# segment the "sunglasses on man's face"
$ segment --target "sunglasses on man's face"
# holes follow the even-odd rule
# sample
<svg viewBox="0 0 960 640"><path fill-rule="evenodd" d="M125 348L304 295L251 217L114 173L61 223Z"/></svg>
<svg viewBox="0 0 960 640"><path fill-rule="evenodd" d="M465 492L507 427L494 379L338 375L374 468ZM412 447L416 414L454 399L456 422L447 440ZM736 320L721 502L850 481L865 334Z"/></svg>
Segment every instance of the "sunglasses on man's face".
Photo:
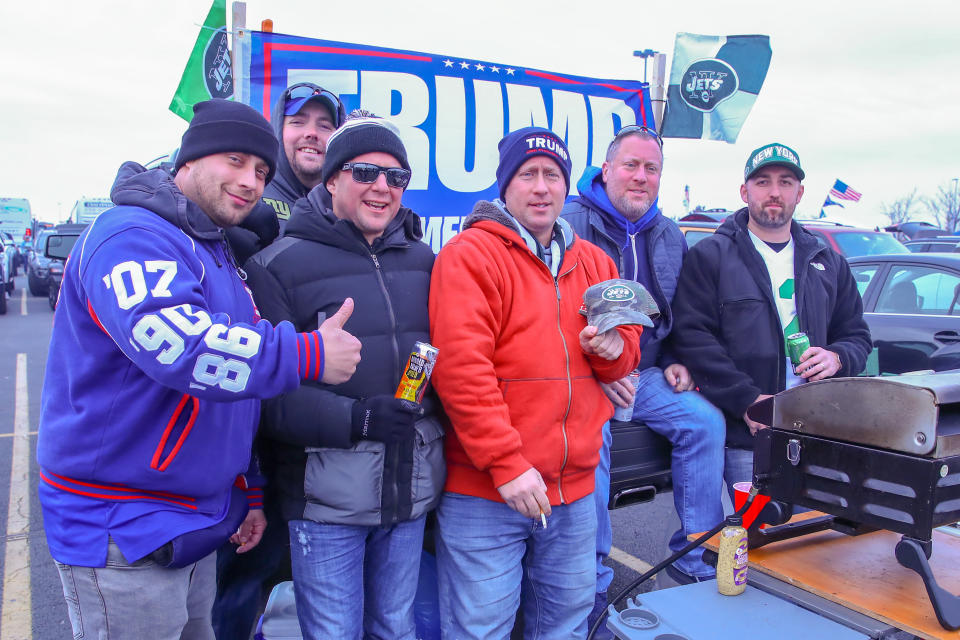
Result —
<svg viewBox="0 0 960 640"><path fill-rule="evenodd" d="M370 184L376 182L381 173L385 174L387 186L403 189L408 185L411 177L411 170L400 168L388 168L373 164L360 162L344 163L341 170L351 170L353 180L359 183Z"/></svg>
<svg viewBox="0 0 960 640"><path fill-rule="evenodd" d="M619 130L616 135L616 139L619 139L626 135L633 133L640 133L645 134L653 138L660 148L662 149L663 145L663 140L656 130L642 125L628 125Z"/></svg>

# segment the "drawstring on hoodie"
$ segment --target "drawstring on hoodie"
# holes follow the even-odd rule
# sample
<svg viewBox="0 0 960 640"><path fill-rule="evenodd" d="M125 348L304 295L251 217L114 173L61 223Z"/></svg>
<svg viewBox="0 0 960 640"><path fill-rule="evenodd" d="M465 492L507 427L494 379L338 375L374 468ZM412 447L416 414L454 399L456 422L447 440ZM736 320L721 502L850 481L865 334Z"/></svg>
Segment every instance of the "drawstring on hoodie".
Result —
<svg viewBox="0 0 960 640"><path fill-rule="evenodd" d="M230 264L236 271L241 280L245 282L247 279L247 274L244 269L241 268L232 249L232 248L226 238L224 231L221 228L221 241L225 248L224 252L228 258ZM218 268L222 266L217 258L217 264Z"/></svg>

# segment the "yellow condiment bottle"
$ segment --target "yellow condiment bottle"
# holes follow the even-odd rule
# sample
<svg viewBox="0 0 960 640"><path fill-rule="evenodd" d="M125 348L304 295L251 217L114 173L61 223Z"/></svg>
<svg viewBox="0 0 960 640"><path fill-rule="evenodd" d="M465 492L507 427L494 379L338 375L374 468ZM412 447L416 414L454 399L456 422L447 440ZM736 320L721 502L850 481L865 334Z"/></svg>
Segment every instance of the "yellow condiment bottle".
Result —
<svg viewBox="0 0 960 640"><path fill-rule="evenodd" d="M745 590L747 578L748 548L747 532L742 526L742 519L738 516L734 516L729 519L729 524L720 531L716 579L719 593L723 595L739 595Z"/></svg>

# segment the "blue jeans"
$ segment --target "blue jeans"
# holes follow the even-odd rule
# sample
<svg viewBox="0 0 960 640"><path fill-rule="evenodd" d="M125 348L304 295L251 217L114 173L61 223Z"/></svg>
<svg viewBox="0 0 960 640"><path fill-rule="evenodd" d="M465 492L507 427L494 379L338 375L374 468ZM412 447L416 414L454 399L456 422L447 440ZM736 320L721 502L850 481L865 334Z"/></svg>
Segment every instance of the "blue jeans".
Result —
<svg viewBox="0 0 960 640"><path fill-rule="evenodd" d="M215 590L216 555L212 553L196 563L180 569L165 568L159 565L149 556L131 563L127 561L115 543L110 540L105 567L93 568L56 563L68 608L74 639L121 640L139 640L145 638L160 640L215 640L210 616Z"/></svg>
<svg viewBox="0 0 960 640"><path fill-rule="evenodd" d="M751 482L753 477L753 450L733 447L726 447L725 454L724 479L726 483L730 499L732 505L735 504L733 484L740 482Z"/></svg>
<svg viewBox="0 0 960 640"><path fill-rule="evenodd" d="M676 552L688 544L687 535L708 530L724 519L721 498L723 478L726 425L722 412L695 391L677 393L668 385L660 368L650 367L640 372L634 404L633 421L645 423L653 431L665 437L673 447L671 460L674 504L680 521L680 528L671 536L668 545L671 552ZM604 501L603 508L606 525L598 523L597 557L598 577L597 592L606 591L613 571L600 564L610 550L610 536L601 541L600 534L605 528L609 530L609 515ZM697 548L677 561L674 566L687 574L702 577L714 576L715 570L702 561L702 548ZM609 446L606 434L596 477L597 485L609 487Z"/></svg>
<svg viewBox="0 0 960 640"><path fill-rule="evenodd" d="M419 573L425 518L421 518L384 527L325 524L304 520L289 521L292 569L298 617L305 640L323 640L334 638L346 640L369 639L415 640L413 606Z"/></svg>
<svg viewBox="0 0 960 640"><path fill-rule="evenodd" d="M545 530L538 519L533 520L515 511L505 504L475 497L445 492L437 509L438 523L437 552L442 637L446 640L488 640L509 638L520 601L521 587L525 569L527 591L524 597L525 639L552 640L582 638L586 635L586 619L593 606L596 580L593 548L596 536L595 506L592 494L567 505L553 506Z"/></svg>

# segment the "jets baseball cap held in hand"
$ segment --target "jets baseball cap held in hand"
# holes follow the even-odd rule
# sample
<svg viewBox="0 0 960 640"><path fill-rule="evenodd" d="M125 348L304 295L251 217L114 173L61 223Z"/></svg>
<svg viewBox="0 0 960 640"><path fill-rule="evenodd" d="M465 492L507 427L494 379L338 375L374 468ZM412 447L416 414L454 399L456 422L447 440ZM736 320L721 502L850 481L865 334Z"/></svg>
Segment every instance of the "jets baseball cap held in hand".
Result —
<svg viewBox="0 0 960 640"><path fill-rule="evenodd" d="M618 326L635 324L653 328L653 318L660 314L658 305L644 286L634 281L625 279L610 279L591 286L584 292L583 303L579 313L586 316L588 325L597 327L599 334Z"/></svg>

